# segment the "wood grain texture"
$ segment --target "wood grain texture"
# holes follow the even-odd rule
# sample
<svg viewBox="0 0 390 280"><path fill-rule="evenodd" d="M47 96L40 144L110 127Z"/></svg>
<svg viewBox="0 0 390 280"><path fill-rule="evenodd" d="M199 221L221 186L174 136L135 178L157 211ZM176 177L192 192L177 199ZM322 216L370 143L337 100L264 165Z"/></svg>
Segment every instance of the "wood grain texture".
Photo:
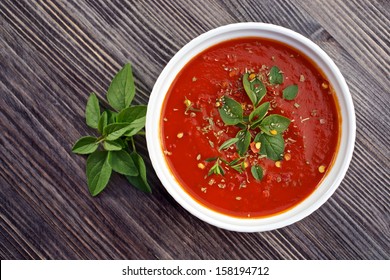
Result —
<svg viewBox="0 0 390 280"><path fill-rule="evenodd" d="M19 1L5 0L0 2L1 39L0 44L0 102L0 255L2 259L390 259L390 209L389 130L390 116L389 78L390 66L390 7L388 1L341 0L285 1L161 1ZM114 176L108 188L98 198L91 198L86 187L85 157L71 154L71 146L80 136L93 133L84 123L84 110L88 94L93 91L102 99L113 75L125 62L132 61L137 91L135 103L147 103L152 87L162 69L173 55L191 39L208 30L226 24L246 21L269 22L290 28L308 37L326 51L339 67L347 81L355 104L357 123L357 138L353 160L345 178L336 192L319 210L303 220L285 228L269 232L248 234L225 231L209 225L192 216L177 204L164 189L153 170L150 161L145 160L154 195L146 195L134 189L121 176ZM139 138L137 147L142 155L147 156L145 139Z"/></svg>

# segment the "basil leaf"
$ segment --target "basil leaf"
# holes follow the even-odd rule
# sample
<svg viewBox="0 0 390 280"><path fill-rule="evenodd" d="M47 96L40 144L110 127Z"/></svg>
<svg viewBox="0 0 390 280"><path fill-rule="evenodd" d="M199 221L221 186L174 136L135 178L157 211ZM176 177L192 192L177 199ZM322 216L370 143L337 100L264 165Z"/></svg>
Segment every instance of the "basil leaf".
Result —
<svg viewBox="0 0 390 280"><path fill-rule="evenodd" d="M205 159L206 162L210 162L214 161L218 159L218 157L213 157Z"/></svg>
<svg viewBox="0 0 390 280"><path fill-rule="evenodd" d="M117 121L117 119L118 113L110 110L105 110L107 113L107 121L108 119L107 124L109 124L116 123Z"/></svg>
<svg viewBox="0 0 390 280"><path fill-rule="evenodd" d="M227 140L219 147L219 151L221 151L221 150L229 148L230 146L236 143L239 139L237 138L232 138Z"/></svg>
<svg viewBox="0 0 390 280"><path fill-rule="evenodd" d="M244 170L243 164L241 163L236 165L231 166L231 168L240 173L242 173Z"/></svg>
<svg viewBox="0 0 390 280"><path fill-rule="evenodd" d="M251 101L254 106L257 102L257 98L255 94L252 89L251 84L249 80L249 73L245 73L243 77L242 76L243 84L244 89Z"/></svg>
<svg viewBox="0 0 390 280"><path fill-rule="evenodd" d="M119 122L126 122L130 123L136 121L136 120L145 122L144 121L145 117L146 119L147 106L145 105L135 105L137 106L132 106L128 108L123 109L118 115L117 120Z"/></svg>
<svg viewBox="0 0 390 280"><path fill-rule="evenodd" d="M104 128L108 125L116 122L117 120L117 113L109 110L105 110L102 114L99 119L98 127L98 131L102 134L103 134Z"/></svg>
<svg viewBox="0 0 390 280"><path fill-rule="evenodd" d="M234 160L233 160L227 164L230 166L236 165L241 159L242 158L238 158Z"/></svg>
<svg viewBox="0 0 390 280"><path fill-rule="evenodd" d="M288 127L291 122L291 120L287 118L280 115L274 114L264 118L260 125L261 130L265 133L269 135L276 135L271 133L272 130L274 130L279 134L284 132Z"/></svg>
<svg viewBox="0 0 390 280"><path fill-rule="evenodd" d="M221 167L223 166L218 165L216 168L214 173L218 175L222 175L223 177L225 174L225 170Z"/></svg>
<svg viewBox="0 0 390 280"><path fill-rule="evenodd" d="M261 101L266 94L266 88L262 82L258 79L257 78L252 81L251 82L251 86L252 90L255 94L257 99L257 102L253 105L256 106L261 102Z"/></svg>
<svg viewBox="0 0 390 280"><path fill-rule="evenodd" d="M94 152L98 147L97 138L95 137L89 136L85 136L83 137L82 137L78 140L77 141L72 148L72 152L78 154L89 154Z"/></svg>
<svg viewBox="0 0 390 280"><path fill-rule="evenodd" d="M112 169L109 164L107 160L108 156L108 153L104 151L96 151L90 155L87 160L86 168L86 172L89 190L92 196L98 195L106 186L110 178L112 171Z"/></svg>
<svg viewBox="0 0 390 280"><path fill-rule="evenodd" d="M251 172L253 176L256 180L261 180L263 177L263 170L260 166L256 165L255 165L251 167Z"/></svg>
<svg viewBox="0 0 390 280"><path fill-rule="evenodd" d="M92 128L98 128L98 124L100 115L100 110L99 101L95 94L93 93L91 93L88 99L85 112L86 121L87 125L91 127Z"/></svg>
<svg viewBox="0 0 390 280"><path fill-rule="evenodd" d="M127 63L115 76L112 81L108 89L107 94L107 98L109 103L112 107L118 111L128 107L131 103L134 97L135 93L135 88L132 70L130 63Z"/></svg>
<svg viewBox="0 0 390 280"><path fill-rule="evenodd" d="M240 128L241 129L245 129L248 127L246 125L242 123L238 123L237 125L236 123L236 127Z"/></svg>
<svg viewBox="0 0 390 280"><path fill-rule="evenodd" d="M256 141L260 141L261 143L260 153L267 156L267 158L271 159L272 160L280 160L284 151L284 140L281 134L278 134L274 136L272 136L265 134L258 134L259 138L254 140Z"/></svg>
<svg viewBox="0 0 390 280"><path fill-rule="evenodd" d="M110 151L108 154L108 161L110 165L114 171L124 175L134 176L138 176L139 174L137 167L136 167L132 158L129 153L124 150L119 150L121 151Z"/></svg>
<svg viewBox="0 0 390 280"><path fill-rule="evenodd" d="M213 175L211 174L222 175L222 177L225 173L225 172L221 165L220 167L219 160L217 160L215 164L211 167L208 173L208 176Z"/></svg>
<svg viewBox="0 0 390 280"><path fill-rule="evenodd" d="M118 151L123 149L123 143L120 141L117 140L121 140L120 137L119 139L110 141L109 140L104 141L103 146L106 151Z"/></svg>
<svg viewBox="0 0 390 280"><path fill-rule="evenodd" d="M114 123L106 126L103 131L103 135L105 136L105 140L115 140L124 135L129 129L129 123Z"/></svg>
<svg viewBox="0 0 390 280"><path fill-rule="evenodd" d="M235 100L225 96L223 100L224 104L223 105L219 110L220 115L223 121L226 125L235 125L241 122L243 118L243 110L240 103L236 101Z"/></svg>
<svg viewBox="0 0 390 280"><path fill-rule="evenodd" d="M126 122L130 124L128 132L124 134L129 137L134 135L142 129L145 125L146 118L147 106L143 105L137 105L139 106L134 106L127 108L123 110L118 114L117 121L120 122Z"/></svg>
<svg viewBox="0 0 390 280"><path fill-rule="evenodd" d="M294 100L298 93L298 85L290 85L284 89L282 93L283 93L283 98L287 100Z"/></svg>
<svg viewBox="0 0 390 280"><path fill-rule="evenodd" d="M226 159L220 158L219 159L219 160L228 165L229 163Z"/></svg>
<svg viewBox="0 0 390 280"><path fill-rule="evenodd" d="M283 75L280 70L277 66L273 66L270 70L269 78L269 82L274 85L275 84L282 84L284 79Z"/></svg>
<svg viewBox="0 0 390 280"><path fill-rule="evenodd" d="M151 193L152 191L148 183L146 175L146 167L144 162L142 158L138 153L134 152L133 151L130 155L133 160L134 163L137 168L139 173L138 176L126 176L126 177L131 184L135 187L144 192Z"/></svg>
<svg viewBox="0 0 390 280"><path fill-rule="evenodd" d="M106 111L104 111L101 115L98 122L98 131L101 133L103 133L104 128L107 126L108 122L108 116Z"/></svg>
<svg viewBox="0 0 390 280"><path fill-rule="evenodd" d="M266 95L266 89L264 85L260 80L256 78L251 81L248 80L249 76L249 73L245 73L243 77L243 85L244 89L251 101L254 106L257 106L265 95Z"/></svg>
<svg viewBox="0 0 390 280"><path fill-rule="evenodd" d="M124 136L131 137L138 133L142 128L139 124L130 124L128 129L126 133L125 132Z"/></svg>
<svg viewBox="0 0 390 280"><path fill-rule="evenodd" d="M251 136L250 132L247 130L242 130L237 133L236 138L238 138L239 139L237 143L236 144L238 151L238 153L240 156L244 156L248 149L250 144Z"/></svg>
<svg viewBox="0 0 390 280"><path fill-rule="evenodd" d="M264 118L268 111L270 104L269 102L265 102L250 113L249 118L249 122L250 122L255 118L257 117L257 120L255 121L260 121Z"/></svg>

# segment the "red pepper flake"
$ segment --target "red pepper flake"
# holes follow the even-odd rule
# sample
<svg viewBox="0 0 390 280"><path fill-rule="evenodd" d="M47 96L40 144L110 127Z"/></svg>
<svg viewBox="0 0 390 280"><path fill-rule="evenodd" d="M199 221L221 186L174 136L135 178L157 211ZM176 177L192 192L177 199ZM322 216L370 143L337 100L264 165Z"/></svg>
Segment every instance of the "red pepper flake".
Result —
<svg viewBox="0 0 390 280"><path fill-rule="evenodd" d="M223 81L221 84L221 88L224 89L228 88L229 84L227 81ZM229 76L231 77L233 76L230 76L230 72L231 73L230 71Z"/></svg>
<svg viewBox="0 0 390 280"><path fill-rule="evenodd" d="M233 70L229 72L229 77L233 77L238 73L234 70Z"/></svg>

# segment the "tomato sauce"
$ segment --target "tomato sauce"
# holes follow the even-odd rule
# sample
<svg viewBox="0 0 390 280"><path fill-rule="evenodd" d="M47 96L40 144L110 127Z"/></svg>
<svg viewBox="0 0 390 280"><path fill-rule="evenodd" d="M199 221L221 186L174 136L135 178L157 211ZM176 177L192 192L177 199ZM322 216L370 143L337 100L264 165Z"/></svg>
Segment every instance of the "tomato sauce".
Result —
<svg viewBox="0 0 390 280"><path fill-rule="evenodd" d="M286 210L300 203L313 192L330 169L338 147L341 120L335 95L327 79L311 60L298 51L284 44L266 39L249 37L222 42L207 49L192 59L179 73L172 84L165 98L161 121L161 133L162 145L168 165L178 182L188 194L210 209L230 216L250 218L270 216ZM232 148L220 152L217 148L227 139L235 137L240 128L225 125L218 112L219 101L222 96L227 96L241 103L245 113L250 114L251 103L242 86L242 77L245 72L262 73L265 82L267 93L262 102L269 101L271 105L268 114L281 114L292 121L283 135L285 146L283 158L277 162L254 153L249 148L245 171L240 173L223 164L225 175L207 174L214 163L206 161L207 158L222 156L229 161L237 157L237 150ZM276 66L283 72L284 82L280 85L266 84L271 66ZM282 97L282 89L293 84L298 85L298 94L294 100L287 100ZM255 163L263 168L264 174L262 180L255 180L251 174L250 168ZM187 102L191 102L193 110L188 110Z"/></svg>

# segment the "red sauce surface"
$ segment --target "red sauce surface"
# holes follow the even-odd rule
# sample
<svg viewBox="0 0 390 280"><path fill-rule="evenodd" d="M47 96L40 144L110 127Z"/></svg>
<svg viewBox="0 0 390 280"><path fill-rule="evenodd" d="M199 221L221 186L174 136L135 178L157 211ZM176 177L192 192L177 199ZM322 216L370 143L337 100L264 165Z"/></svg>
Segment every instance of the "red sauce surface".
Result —
<svg viewBox="0 0 390 280"><path fill-rule="evenodd" d="M312 62L298 51L278 42L260 38L241 38L220 43L204 51L192 59L178 74L165 98L161 122L161 133L163 149L172 172L183 189L202 204L213 210L230 216L241 217L264 217L284 211L298 204L312 193L330 168L338 147L340 120L336 98L326 78ZM233 148L219 153L218 147L226 140L235 136L239 128L232 126L225 126L219 115L216 103L219 98L226 95L242 103L246 112L251 103L242 86L242 77L245 71L267 74L274 64L284 73L284 83L278 87L267 85L267 93L262 102L270 100L272 109L269 113L282 115L293 120L283 135L285 142L285 154L292 155L290 160L282 159L278 168L274 161L254 154L248 158L249 165L256 163L264 169L264 178L260 181L254 180L249 167L241 174L233 170L227 170L225 175L207 175L210 167L215 163L205 162L206 158L221 155L230 160L237 156ZM290 84L297 84L299 88L298 96L291 102L282 98L282 90ZM201 112L186 112L185 98L191 101ZM319 172L319 165L325 167L325 173ZM199 162L205 165L204 170L198 167Z"/></svg>

